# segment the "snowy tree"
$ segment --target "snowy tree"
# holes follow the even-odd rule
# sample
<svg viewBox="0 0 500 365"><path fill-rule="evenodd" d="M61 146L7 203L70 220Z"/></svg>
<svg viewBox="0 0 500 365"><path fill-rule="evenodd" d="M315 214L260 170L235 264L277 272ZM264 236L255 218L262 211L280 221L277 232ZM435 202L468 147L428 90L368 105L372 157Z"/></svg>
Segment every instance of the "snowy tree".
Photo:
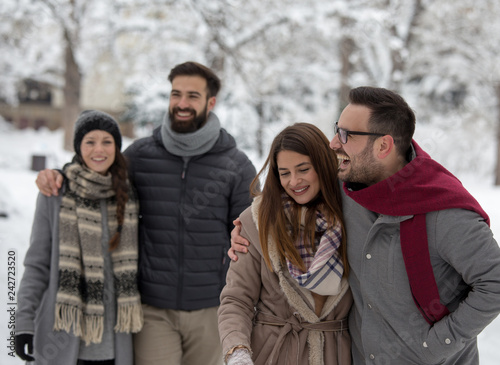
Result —
<svg viewBox="0 0 500 365"><path fill-rule="evenodd" d="M492 159L481 159L477 156L493 155L493 151L484 151L484 145L478 144L472 145L458 136L460 128L469 131L472 140L481 140L489 130L495 130L500 137L499 113L497 96L500 92L497 87L499 78L498 65L499 40L500 36L498 18L500 11L498 2L490 1L473 2L468 0L456 1L396 0L365 1L360 0L339 5L330 13L330 17L341 18L342 36L339 44L341 67L340 71L341 85L339 100L339 112L345 106L347 93L350 88L364 84L385 87L402 93L416 110L419 128L433 150L454 170L483 171L493 171L493 166L488 165ZM451 144L441 142L441 138L454 139L458 149L472 152L468 154L451 154L440 149ZM500 175L500 146L496 151L497 175Z"/></svg>
<svg viewBox="0 0 500 365"><path fill-rule="evenodd" d="M336 21L323 16L324 2L311 0L299 3L286 0L274 2L255 1L251 2L238 0L210 2L192 0L178 2L186 5L181 9L177 7L174 20L165 15L162 27L150 27L156 38L166 45L173 41L173 35L168 30L170 21L177 25L180 19L189 19L190 29L182 23L180 31L175 33L184 35L190 41L163 56L154 59L171 60L184 54L193 54L197 56L178 60L183 61L194 58L212 68L223 79L223 89L219 97L218 108L226 127L234 134L243 147L256 148L261 156L264 152L264 147L282 126L297 121L317 122L317 118L324 119L326 114L330 125L338 87L337 71L338 67L336 47L340 24ZM160 120L159 106L166 103L167 90L163 87L166 77L165 62L159 67L152 58L143 64L137 63L131 69L148 63L148 70L160 69L159 75L147 79L162 80L153 86L140 86L140 73L131 88L134 97L130 112L139 120L150 117ZM155 92L159 97L153 98Z"/></svg>
<svg viewBox="0 0 500 365"><path fill-rule="evenodd" d="M499 145L498 140L500 133L498 87L500 80L500 70L497 62L500 45L500 28L497 20L500 13L500 4L495 1L451 1L428 2L428 9L422 18L414 46L410 50L412 57L407 77L406 91L415 99L415 107L420 113L420 120L427 124L423 129L434 132L430 135L440 136L433 139L428 138L432 148L439 150L440 145L451 145L444 140L453 140L456 151L467 151L467 153L448 153L447 164L457 171L462 170L471 172L486 171L490 174L495 170L499 184L500 160L494 150L486 150L486 146ZM463 130L468 136L467 140L462 137Z"/></svg>
<svg viewBox="0 0 500 365"><path fill-rule="evenodd" d="M9 71L10 79L0 79L3 85L10 86L3 90L12 90L4 95L4 99L15 102L14 82L27 78L47 82L61 90L63 95L62 118L65 132L64 147L71 151L73 126L81 110L82 84L90 71L95 71L96 66L106 64L108 69L100 71L116 74L121 71L120 64L127 65L114 58L113 50L115 42L129 31L122 25L122 9L127 0L111 3L80 0L20 0L16 2L7 0L0 9L0 16L5 20L0 28L0 33L5 41L2 46L15 56L8 60L4 60L0 67ZM107 80L103 80L97 87L103 87ZM135 23L130 30L135 31Z"/></svg>
<svg viewBox="0 0 500 365"><path fill-rule="evenodd" d="M17 95L16 84L22 79L33 79L41 81L54 81L54 75L61 74L62 70L58 61L61 56L60 50L52 44L52 37L60 37L60 31L51 20L47 10L40 3L26 0L17 1L2 1L0 5L0 49L2 56L0 60L0 97L11 103L17 103Z"/></svg>
<svg viewBox="0 0 500 365"><path fill-rule="evenodd" d="M65 132L64 145L67 150L72 150L72 141L73 125L80 112L80 106L82 78L107 46L106 28L109 24L107 14L112 13L105 3L95 1L75 0L20 0L16 2L5 0L1 13L1 18L6 19L13 14L14 18L3 23L4 28L15 28L13 32L6 37L11 50L21 56L12 59L11 64L4 66L11 70L12 82L27 77L32 79L46 81L62 90L64 98L62 117ZM14 98L11 91L9 98Z"/></svg>
<svg viewBox="0 0 500 365"><path fill-rule="evenodd" d="M347 94L351 88L363 84L387 88L396 91L400 91L405 79L407 68L407 62L410 56L409 49L414 39L418 21L425 9L421 0L386 0L368 1L362 0L351 2L343 2L343 6L339 6L328 15L340 19L342 26L342 35L339 46L341 65L341 90L339 110L343 109L347 101Z"/></svg>
<svg viewBox="0 0 500 365"><path fill-rule="evenodd" d="M221 0L207 2L199 0L118 0L110 4L79 0L6 0L0 7L0 50L11 55L0 60L3 99L14 99L13 80L28 77L52 83L66 90L68 104L77 105L79 85L107 56L108 68L101 77L119 74L126 95L126 118L148 128L160 123L167 111L170 86L166 76L174 65L189 60L198 61L214 69L224 83L215 109L225 126L236 138L243 148L265 154L269 142L283 126L298 121L313 122L331 136L333 122L346 103L346 95L353 86L368 85L387 87L403 94L417 112L419 136L431 137L428 145L446 159L445 165L458 169L493 171L488 159L477 158L485 153L494 155L480 144L471 145L457 136L457 128L467 130L473 140L480 140L488 131L497 130L500 139L499 95L500 75L498 68L500 4L492 0L445 0L437 2L426 0L339 0L328 2L317 0L294 1L290 0L263 1ZM453 154L442 152L441 138L456 140L457 149L470 152Z"/></svg>
<svg viewBox="0 0 500 365"><path fill-rule="evenodd" d="M117 11L120 21L113 31L115 41L113 45L114 58L118 61L124 71L124 91L127 96L124 119L134 122L139 130L138 134L142 135L141 129L146 128L146 133L161 122L168 107L168 99L170 88L168 77L170 70L174 65L190 60L199 62L211 66L207 61L204 50L206 46L208 37L200 30L201 21L193 14L189 1L158 1L149 2L138 0L120 1Z"/></svg>
<svg viewBox="0 0 500 365"><path fill-rule="evenodd" d="M336 63L330 52L336 39L332 35L332 25L323 23L320 8L322 4L316 1L308 1L297 4L293 1L257 2L232 1L230 6L210 7L201 5L202 1L196 1L196 10L202 17L212 36L213 46L219 56L219 64L224 64L223 77L233 86L225 96L224 101L236 125L236 129L242 129L244 138L239 139L244 144L255 144L258 154L262 156L265 152L266 139L272 138L283 125L305 120L311 121L326 108L331 115L331 105L330 100L338 86L334 76ZM248 138L249 132L256 136L254 140ZM241 128L243 120L245 127Z"/></svg>

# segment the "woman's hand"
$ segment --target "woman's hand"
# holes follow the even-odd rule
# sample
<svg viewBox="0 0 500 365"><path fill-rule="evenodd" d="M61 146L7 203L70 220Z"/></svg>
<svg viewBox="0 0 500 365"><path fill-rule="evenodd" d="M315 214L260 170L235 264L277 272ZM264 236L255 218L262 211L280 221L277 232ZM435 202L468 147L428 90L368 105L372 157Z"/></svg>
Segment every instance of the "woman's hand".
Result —
<svg viewBox="0 0 500 365"><path fill-rule="evenodd" d="M251 358L251 355L248 349L244 348L237 348L229 357L227 363L227 365L254 365L254 364Z"/></svg>

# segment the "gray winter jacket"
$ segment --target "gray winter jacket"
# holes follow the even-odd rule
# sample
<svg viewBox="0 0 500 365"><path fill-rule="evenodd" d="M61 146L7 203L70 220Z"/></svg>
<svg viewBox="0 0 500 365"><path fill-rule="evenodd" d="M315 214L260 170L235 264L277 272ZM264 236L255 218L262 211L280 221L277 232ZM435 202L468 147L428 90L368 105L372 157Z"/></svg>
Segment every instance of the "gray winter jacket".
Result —
<svg viewBox="0 0 500 365"><path fill-rule="evenodd" d="M152 136L135 141L124 153L129 163L129 177L137 192L140 205L139 236L139 286L142 302L160 308L180 310L194 310L218 306L220 293L224 285L229 261L226 254L230 244L230 232L233 227L232 221L251 203L249 186L256 173L255 168L245 154L237 149L234 139L223 128L215 145L209 152L186 160L170 153L164 148L159 127L154 131Z"/></svg>
<svg viewBox="0 0 500 365"><path fill-rule="evenodd" d="M367 210L348 197L343 195L343 205L348 241L348 256L350 267L349 281L355 301L350 316L349 326L352 339L353 364L357 365L366 364L422 365L426 364L467 365L479 363L476 336L500 313L500 249L490 229L481 217L473 212L460 209L451 209L428 213L426 219L430 257L441 300L452 313L432 326L425 321L413 301L400 246L399 223L413 216L400 217L380 215Z"/></svg>
<svg viewBox="0 0 500 365"><path fill-rule="evenodd" d="M34 335L34 355L36 365L72 365L77 363L77 359L82 357L86 359L99 359L97 352L109 350L109 345L114 342L115 365L133 365L132 334L115 333L110 329L114 338L104 343L101 349L92 346L87 348L81 342L79 338L64 331L53 331L55 311L55 303L59 278L58 272L59 264L59 216L62 194L58 196L46 197L39 193L32 230L30 246L26 254L24 264L25 268L18 294L18 307L16 313L16 334L28 333ZM101 206L101 212L103 216L103 227L107 227L107 221L105 217L107 210L105 200ZM107 286L104 295L105 300L112 297ZM106 302L104 307L108 309L109 301ZM110 327L105 324L105 329Z"/></svg>

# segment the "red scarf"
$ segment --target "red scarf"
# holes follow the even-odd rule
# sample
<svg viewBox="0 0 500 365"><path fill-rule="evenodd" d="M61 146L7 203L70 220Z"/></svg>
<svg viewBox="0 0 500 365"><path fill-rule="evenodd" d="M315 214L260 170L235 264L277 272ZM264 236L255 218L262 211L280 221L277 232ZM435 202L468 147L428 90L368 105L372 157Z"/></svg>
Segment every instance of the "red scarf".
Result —
<svg viewBox="0 0 500 365"><path fill-rule="evenodd" d="M395 216L413 215L413 218L400 223L400 240L406 269L415 303L427 322L431 324L438 321L449 313L448 309L440 303L438 290L432 269L428 247L425 214L430 212L448 209L457 208L474 211L483 217L489 226L489 218L478 203L462 185L460 181L440 164L435 161L413 141L416 157L402 169L390 177L374 185L355 191L349 189L350 183L344 183L344 190L346 194L359 204L371 211L381 214Z"/></svg>

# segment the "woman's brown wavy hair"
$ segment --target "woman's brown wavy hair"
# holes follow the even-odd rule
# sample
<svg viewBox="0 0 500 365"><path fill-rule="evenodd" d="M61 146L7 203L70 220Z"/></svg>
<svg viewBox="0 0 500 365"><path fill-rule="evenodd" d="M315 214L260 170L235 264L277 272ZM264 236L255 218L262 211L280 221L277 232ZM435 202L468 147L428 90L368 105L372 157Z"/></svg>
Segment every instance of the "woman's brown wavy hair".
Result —
<svg viewBox="0 0 500 365"><path fill-rule="evenodd" d="M112 175L112 187L116 194L116 211L118 227L118 231L114 233L109 242L109 250L111 251L117 248L120 242L121 228L123 226L124 218L125 206L129 198L129 187L127 183L127 163L123 155L117 147L113 164L110 166L109 171Z"/></svg>
<svg viewBox="0 0 500 365"><path fill-rule="evenodd" d="M345 230L343 221L341 196L337 173L338 164L335 152L329 148L329 142L325 135L314 125L307 123L297 123L286 128L275 137L271 146L270 152L262 168L253 181L250 188L253 196L262 195L258 218L259 237L265 261L271 272L273 270L268 251L269 238L276 242L281 262L286 263L285 257L305 272L305 266L302 259L296 249L294 243L300 236L300 212L301 206L292 199L292 229L291 236L287 228L287 219L283 210L282 194L286 192L281 185L277 163L277 154L282 151L292 151L309 157L319 179L320 191L317 197L305 205L308 209L306 216L304 231L304 240L307 248L314 250L315 222L315 210L320 210L327 219L331 225L340 223L342 234L342 240L339 253L344 265L344 274L347 275L349 270L347 260ZM265 179L263 187L260 193L260 178Z"/></svg>

